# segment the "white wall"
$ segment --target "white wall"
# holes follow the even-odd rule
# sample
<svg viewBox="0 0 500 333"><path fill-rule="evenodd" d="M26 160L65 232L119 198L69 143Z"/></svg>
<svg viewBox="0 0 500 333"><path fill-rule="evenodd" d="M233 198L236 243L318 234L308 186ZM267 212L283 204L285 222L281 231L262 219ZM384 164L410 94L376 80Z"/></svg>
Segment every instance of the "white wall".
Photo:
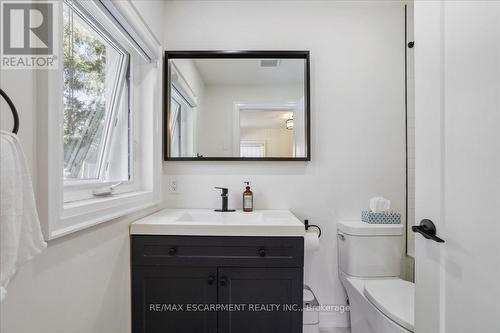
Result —
<svg viewBox="0 0 500 333"><path fill-rule="evenodd" d="M306 49L311 51L312 162L231 162L172 162L164 164L165 193L170 179L177 178L180 194L166 194L165 207L218 207L220 198L212 186L221 185L230 187L230 205L240 207L244 181L251 181L257 209L273 208L289 209L301 219L308 219L324 228L320 251L313 258L311 277L311 284L322 304L345 304L345 295L337 277L336 226L338 220L359 220L361 209L366 207L369 197L382 195L391 199L394 208L404 213L405 201L404 44L404 7L397 2L362 2L270 1L263 2L209 1L172 1L165 5L165 44L168 49ZM322 313L322 320L345 325L346 316Z"/></svg>
<svg viewBox="0 0 500 333"><path fill-rule="evenodd" d="M141 214L137 214L103 224L48 243L48 250L20 269L9 286L6 301L0 305L0 331L8 333L90 333L119 333L130 332L130 279L129 250L129 224ZM37 139L37 112L35 100L36 88L33 70L0 70L0 86L10 95L17 107L20 115L20 126L19 137L30 165L35 186L38 177L36 167L37 153L35 148ZM163 21L163 3L159 1L137 1L138 9L155 33L159 41L163 39L163 31L159 28ZM1 129L10 129L10 122L7 105L1 102Z"/></svg>

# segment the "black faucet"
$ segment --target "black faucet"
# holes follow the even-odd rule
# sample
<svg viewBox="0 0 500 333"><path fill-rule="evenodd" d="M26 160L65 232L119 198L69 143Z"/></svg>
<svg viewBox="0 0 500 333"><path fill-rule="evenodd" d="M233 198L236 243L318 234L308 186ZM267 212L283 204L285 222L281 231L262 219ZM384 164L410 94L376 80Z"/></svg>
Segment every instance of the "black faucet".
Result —
<svg viewBox="0 0 500 333"><path fill-rule="evenodd" d="M228 207L228 198L227 193L228 195L228 190L227 188L219 187L214 187L217 189L223 190L221 195L222 199L222 209L218 210L217 209L214 211L221 212L233 212L236 210L229 210Z"/></svg>

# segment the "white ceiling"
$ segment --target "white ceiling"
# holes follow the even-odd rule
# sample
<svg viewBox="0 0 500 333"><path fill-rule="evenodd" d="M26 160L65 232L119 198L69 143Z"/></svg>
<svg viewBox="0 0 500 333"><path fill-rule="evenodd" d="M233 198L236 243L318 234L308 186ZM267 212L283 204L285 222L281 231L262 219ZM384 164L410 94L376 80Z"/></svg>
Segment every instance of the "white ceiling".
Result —
<svg viewBox="0 0 500 333"><path fill-rule="evenodd" d="M260 67L260 59L194 59L193 61L205 84L261 85L267 85L286 84L295 85L304 83L304 59L281 59L278 67Z"/></svg>
<svg viewBox="0 0 500 333"><path fill-rule="evenodd" d="M293 117L293 112L289 111L240 111L240 128L286 128L286 120Z"/></svg>

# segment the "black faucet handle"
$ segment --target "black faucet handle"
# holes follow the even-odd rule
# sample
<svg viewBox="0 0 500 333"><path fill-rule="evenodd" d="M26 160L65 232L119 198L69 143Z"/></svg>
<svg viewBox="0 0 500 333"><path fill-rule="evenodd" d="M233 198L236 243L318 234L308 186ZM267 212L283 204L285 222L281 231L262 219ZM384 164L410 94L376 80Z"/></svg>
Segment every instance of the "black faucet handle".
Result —
<svg viewBox="0 0 500 333"><path fill-rule="evenodd" d="M215 187L215 189L219 189L223 191L222 192L221 196L227 196L228 192L228 188L219 187Z"/></svg>

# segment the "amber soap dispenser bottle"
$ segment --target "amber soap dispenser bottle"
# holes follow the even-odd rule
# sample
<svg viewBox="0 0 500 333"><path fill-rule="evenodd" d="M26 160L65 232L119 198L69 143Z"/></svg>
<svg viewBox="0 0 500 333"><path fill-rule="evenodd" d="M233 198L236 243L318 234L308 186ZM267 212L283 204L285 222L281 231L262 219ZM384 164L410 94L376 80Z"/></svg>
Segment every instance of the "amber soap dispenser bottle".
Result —
<svg viewBox="0 0 500 333"><path fill-rule="evenodd" d="M243 193L243 211L246 212L252 212L253 210L253 193L250 189L249 183L248 181L243 183L247 184L246 189Z"/></svg>

